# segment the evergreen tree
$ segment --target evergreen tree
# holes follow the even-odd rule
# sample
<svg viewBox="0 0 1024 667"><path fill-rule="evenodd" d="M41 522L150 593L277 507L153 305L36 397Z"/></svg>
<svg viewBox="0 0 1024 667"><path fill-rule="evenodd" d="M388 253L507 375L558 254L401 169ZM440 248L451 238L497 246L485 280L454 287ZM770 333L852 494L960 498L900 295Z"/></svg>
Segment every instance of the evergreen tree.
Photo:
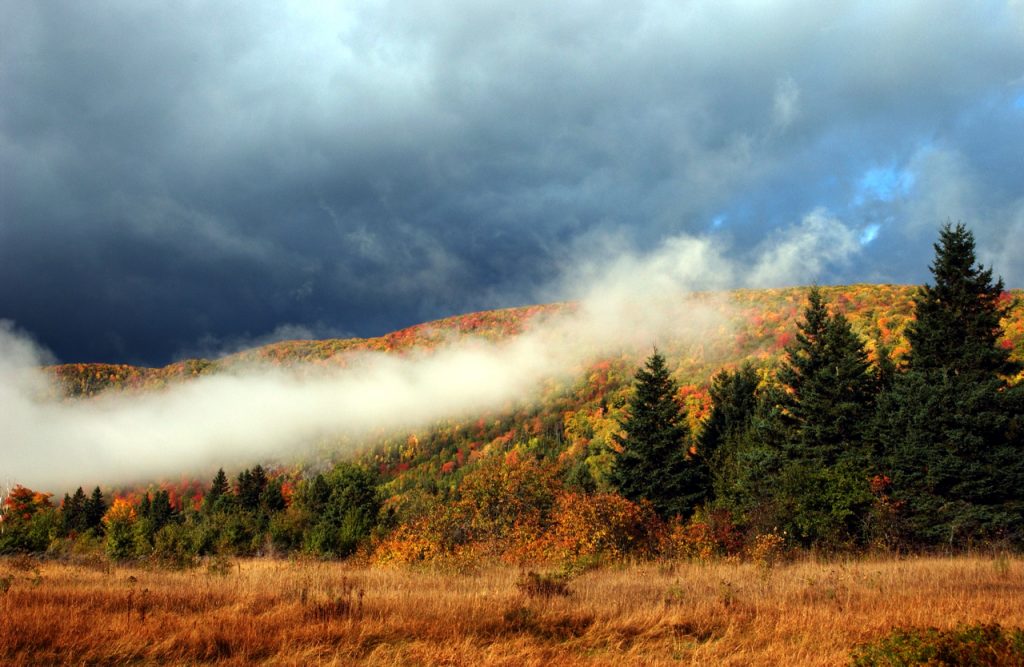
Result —
<svg viewBox="0 0 1024 667"><path fill-rule="evenodd" d="M261 509L268 515L284 510L286 507L286 502L282 490L282 482L280 478L276 478L268 481L261 495L260 502Z"/></svg>
<svg viewBox="0 0 1024 667"><path fill-rule="evenodd" d="M1024 442L1020 436L1022 401L1020 387L1008 388L1003 378L1019 368L997 342L1002 335L1000 322L1013 304L1003 298L1003 280L992 281L992 271L976 265L974 237L962 224L943 226L931 270L936 284L924 286L915 299L915 319L906 333L911 344L907 373L899 374L880 402L877 416L879 448L885 473L892 478L892 497L900 506L899 518L903 540L912 544L944 544L955 548L972 539L1005 538L1024 543Z"/></svg>
<svg viewBox="0 0 1024 667"><path fill-rule="evenodd" d="M153 522L154 531L157 531L164 526L178 518L178 513L171 503L169 493L166 489L161 489L155 493L149 507L149 513L145 516Z"/></svg>
<svg viewBox="0 0 1024 667"><path fill-rule="evenodd" d="M955 374L972 373L1009 375L1019 370L1020 366L1009 359L1009 351L996 344L1002 335L1001 320L1009 313L1013 303L1003 299L1004 285L1001 278L992 282L992 270L976 264L974 236L962 223L953 226L946 224L941 228L939 242L934 245L936 256L930 268L936 284L923 286L915 298L915 319L907 327L907 338L911 345L908 361L909 369L917 371L937 371Z"/></svg>
<svg viewBox="0 0 1024 667"><path fill-rule="evenodd" d="M757 390L760 380L753 366L749 362L734 372L723 370L714 376L709 391L712 406L709 414L697 439L697 452L708 462L716 498L724 499L737 473L737 458L744 439L751 428L758 406Z"/></svg>
<svg viewBox="0 0 1024 667"><path fill-rule="evenodd" d="M304 546L307 551L321 555L350 556L377 524L381 506L380 498L377 489L378 478L374 473L354 464L346 463L337 465L327 476L319 475L305 485L299 496L299 504L312 520L304 535Z"/></svg>
<svg viewBox="0 0 1024 667"><path fill-rule="evenodd" d="M299 503L314 515L322 514L331 494L331 487L322 473L318 473L315 477L303 483L299 488L297 495Z"/></svg>
<svg viewBox="0 0 1024 667"><path fill-rule="evenodd" d="M789 431L786 455L779 482L780 504L789 508L790 528L796 537L806 543L816 542L823 546L842 546L860 539L863 519L869 509L872 496L868 484L870 465L869 451L866 437L877 393L877 377L871 370L864 344L841 312L830 316L820 289L811 288L803 322L798 323L796 341L788 350L787 363L780 369L779 378L788 391L782 405Z"/></svg>
<svg viewBox="0 0 1024 667"><path fill-rule="evenodd" d="M785 391L775 382L760 388L756 395L756 405L746 430L736 433L735 442L728 445L727 456L716 457L718 466L714 471L716 502L731 512L738 523L754 534L764 534L776 531L792 520L792 512L780 487L780 482L786 461L785 457L786 445L790 432L785 423L782 406L786 397Z"/></svg>
<svg viewBox="0 0 1024 667"><path fill-rule="evenodd" d="M107 510L107 507L102 493L98 485L94 489L86 505L86 509L87 527L103 533L103 524L102 520Z"/></svg>
<svg viewBox="0 0 1024 667"><path fill-rule="evenodd" d="M829 466L844 458L858 454L877 390L877 379L872 375L864 344L841 312L831 317L819 288L810 289L803 322L799 322L795 343L787 349L787 360L778 375L780 382L789 389L789 396L784 405L789 422L794 430L794 456L819 465Z"/></svg>
<svg viewBox="0 0 1024 667"><path fill-rule="evenodd" d="M892 349L876 340L877 362L875 376L877 393L880 394L891 389L894 383L899 370L892 357Z"/></svg>
<svg viewBox="0 0 1024 667"><path fill-rule="evenodd" d="M755 368L748 362L736 371L723 370L714 376L709 391L712 407L697 440L698 449L706 459L713 460L718 450L733 437L747 429L756 410L757 404L756 392L760 381Z"/></svg>
<svg viewBox="0 0 1024 667"><path fill-rule="evenodd" d="M899 376L892 390L879 400L878 418L883 470L891 479L891 498L901 508L898 515L901 539L910 546L929 544L957 548L974 539L1005 538L1021 542L1021 502L1024 479L1024 448L1008 436L1013 420L996 380L971 382L950 374L912 371Z"/></svg>
<svg viewBox="0 0 1024 667"><path fill-rule="evenodd" d="M629 405L628 416L621 422L622 434L614 438L622 449L615 461L611 477L622 496L635 501L644 499L649 500L660 516L667 518L677 515L687 517L708 494L709 478L705 461L687 455L689 432L684 412L676 400L677 385L670 377L663 355L655 351L636 375L635 393Z"/></svg>
<svg viewBox="0 0 1024 667"><path fill-rule="evenodd" d="M88 499L81 486L78 488L73 496L65 495L61 508L62 522L62 531L65 535L73 532L77 533L81 533L89 529L87 512L88 510Z"/></svg>
<svg viewBox="0 0 1024 667"><path fill-rule="evenodd" d="M68 536L75 530L69 515L72 501L70 495L66 493L65 494L60 506L60 532L61 536Z"/></svg>
<svg viewBox="0 0 1024 667"><path fill-rule="evenodd" d="M260 507L260 500L268 482L266 474L261 465L257 465L250 470L245 470L238 476L237 491L237 500L242 509L251 512L257 512Z"/></svg>
<svg viewBox="0 0 1024 667"><path fill-rule="evenodd" d="M227 477L222 467L218 471L212 481L210 490L205 496L203 502L203 509L207 512L214 511L217 507L222 498L227 498L230 494L230 490Z"/></svg>

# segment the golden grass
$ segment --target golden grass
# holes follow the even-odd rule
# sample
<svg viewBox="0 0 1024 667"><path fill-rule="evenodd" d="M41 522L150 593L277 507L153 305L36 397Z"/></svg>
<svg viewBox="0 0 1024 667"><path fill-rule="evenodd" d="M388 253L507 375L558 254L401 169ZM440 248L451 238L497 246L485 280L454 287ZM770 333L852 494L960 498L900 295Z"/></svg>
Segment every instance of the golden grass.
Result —
<svg viewBox="0 0 1024 667"><path fill-rule="evenodd" d="M1024 561L1018 558L961 557L788 564L769 569L752 564L641 564L589 572L570 581L571 596L529 596L522 571L509 568L463 574L411 569L374 569L346 564L251 560L233 564L223 575L202 568L183 572L42 563L36 570L22 562L1 559L0 596L0 665L74 664L371 665L439 664L460 665L629 665L633 664L766 665L844 665L854 644L884 636L894 625L952 627L964 623L995 622L1024 627Z"/></svg>

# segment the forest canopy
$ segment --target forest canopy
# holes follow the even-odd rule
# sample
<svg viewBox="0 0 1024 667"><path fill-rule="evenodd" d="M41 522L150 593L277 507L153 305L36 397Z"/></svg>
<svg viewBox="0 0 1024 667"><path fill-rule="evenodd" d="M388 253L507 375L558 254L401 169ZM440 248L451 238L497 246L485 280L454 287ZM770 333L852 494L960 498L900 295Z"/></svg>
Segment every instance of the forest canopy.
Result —
<svg viewBox="0 0 1024 667"><path fill-rule="evenodd" d="M258 463L228 475L223 468L209 478L130 489L109 486L66 493L58 504L49 493L16 486L6 492L0 513L0 553L101 551L113 559L148 559L180 567L206 556L304 553L326 558L362 557L381 562L486 558L520 562L544 560L579 563L610 558L747 554L766 545L824 551L962 549L979 544L1024 545L1024 395L1019 351L1024 334L1017 302L991 270L978 264L973 235L963 224L947 224L938 233L930 283L910 291L889 286L819 287L732 294L745 324L727 339L706 341L697 354L671 345L651 352L641 364L627 355L593 361L573 386L552 387L542 403L379 441L357 458L329 465ZM106 387L153 381L130 367L78 366L53 369L72 394L88 395ZM456 326L510 336L526 326L511 310L452 319ZM388 338L391 347L424 345L438 330L414 328ZM184 375L217 372L217 364L188 363ZM331 358L312 341L301 347L301 355ZM279 345L255 354L275 354L300 348Z"/></svg>

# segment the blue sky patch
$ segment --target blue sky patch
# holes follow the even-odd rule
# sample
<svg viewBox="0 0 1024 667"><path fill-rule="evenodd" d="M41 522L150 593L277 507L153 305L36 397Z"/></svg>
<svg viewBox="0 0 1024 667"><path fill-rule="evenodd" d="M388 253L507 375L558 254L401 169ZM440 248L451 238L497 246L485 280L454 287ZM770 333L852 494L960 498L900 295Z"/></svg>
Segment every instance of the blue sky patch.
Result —
<svg viewBox="0 0 1024 667"><path fill-rule="evenodd" d="M911 171L890 166L888 167L878 167L867 170L860 179L857 186L857 193L854 198L854 204L860 204L873 200L887 202L908 195L915 182L915 178Z"/></svg>
<svg viewBox="0 0 1024 667"><path fill-rule="evenodd" d="M862 246L866 246L875 240L877 237L881 228L881 224L869 224L860 234L859 241Z"/></svg>

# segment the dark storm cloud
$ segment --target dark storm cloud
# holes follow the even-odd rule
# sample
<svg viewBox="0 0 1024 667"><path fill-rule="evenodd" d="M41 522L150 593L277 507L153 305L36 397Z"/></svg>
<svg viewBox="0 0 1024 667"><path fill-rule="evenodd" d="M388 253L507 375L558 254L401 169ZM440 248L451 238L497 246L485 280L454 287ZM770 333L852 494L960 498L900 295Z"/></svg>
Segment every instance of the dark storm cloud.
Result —
<svg viewBox="0 0 1024 667"><path fill-rule="evenodd" d="M599 236L643 250L679 233L712 233L741 257L802 220L840 221L865 243L856 262L824 267L820 280L922 281L936 226L947 218L963 219L976 230L983 255L1013 284L1024 284L1024 260L1015 249L1024 233L1024 107L1024 7L1018 2L962 3L929 1L900 3L508 3L492 8L476 2L368 3L4 3L0 19L0 317L13 319L64 358L163 362L178 354L283 332L374 334L431 317L534 300Z"/></svg>

